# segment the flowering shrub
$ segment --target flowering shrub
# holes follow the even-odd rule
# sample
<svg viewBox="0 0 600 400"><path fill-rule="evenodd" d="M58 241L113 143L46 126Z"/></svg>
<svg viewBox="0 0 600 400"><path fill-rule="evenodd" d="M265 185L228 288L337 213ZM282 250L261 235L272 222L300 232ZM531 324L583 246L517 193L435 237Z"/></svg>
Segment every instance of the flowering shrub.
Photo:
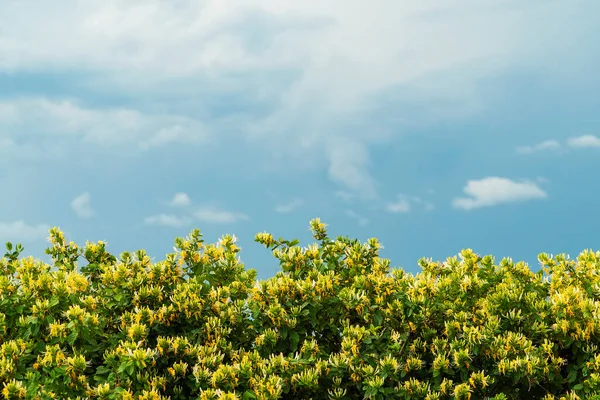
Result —
<svg viewBox="0 0 600 400"><path fill-rule="evenodd" d="M24 248L7 243L7 252L0 262L0 386L5 399L269 399L295 398L300 399L582 399L600 398L600 277L600 253L585 251L575 260L539 255L542 269L535 274L524 264L505 259L495 266L492 256L480 257L468 249L442 263L420 259L421 272L415 276L390 267L390 261L379 257L380 244L373 238L364 243L344 237L329 239L324 224L317 219L310 222L317 243L301 249L296 241L276 240L268 233L258 234L255 240L271 250L283 269L270 279L257 283L255 270L246 270L239 260L235 237L226 234L217 244L205 244L198 229L175 241L177 251L154 265L143 250L121 254L119 259L106 252L104 243L87 243L84 249L67 240L57 228L50 229L52 267L30 257L18 259ZM79 257L85 258L88 264L78 269Z"/></svg>

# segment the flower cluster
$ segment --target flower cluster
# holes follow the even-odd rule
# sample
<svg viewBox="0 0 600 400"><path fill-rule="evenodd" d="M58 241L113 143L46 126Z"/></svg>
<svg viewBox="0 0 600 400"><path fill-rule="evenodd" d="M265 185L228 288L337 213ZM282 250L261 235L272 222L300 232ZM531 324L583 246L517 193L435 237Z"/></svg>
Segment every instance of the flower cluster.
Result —
<svg viewBox="0 0 600 400"><path fill-rule="evenodd" d="M325 224L316 218L310 223L316 243L304 247L262 232L255 237L280 261L281 271L274 277L257 283L255 270L243 268L235 236L226 235L215 244L205 244L198 229L175 241L175 252L154 264L143 250L115 257L107 252L105 242L89 243L83 249L68 241L57 227L50 231L52 267L30 257L18 259L23 247L7 244L8 252L0 262L0 390L5 399L281 399L285 398L312 399L585 399L600 395L600 252L584 251L575 261L563 256L539 255L542 269L535 274L523 263L505 259L496 264L491 256L481 257L468 249L442 262L420 259L421 272L415 275L390 267L390 261L379 257L380 244L374 237L365 243L344 237L329 238ZM88 264L77 266L82 257Z"/></svg>

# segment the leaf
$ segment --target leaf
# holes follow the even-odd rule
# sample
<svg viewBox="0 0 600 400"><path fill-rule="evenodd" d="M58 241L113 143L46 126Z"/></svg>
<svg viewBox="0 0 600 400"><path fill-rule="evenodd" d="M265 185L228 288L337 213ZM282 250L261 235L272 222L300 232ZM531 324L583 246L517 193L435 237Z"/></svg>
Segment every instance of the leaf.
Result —
<svg viewBox="0 0 600 400"><path fill-rule="evenodd" d="M60 303L60 299L56 296L52 296L49 303L50 307L54 307Z"/></svg>
<svg viewBox="0 0 600 400"><path fill-rule="evenodd" d="M291 341L291 348L292 352L293 352L297 351L298 347L299 340L299 336L297 332L296 331L292 331L288 333Z"/></svg>
<svg viewBox="0 0 600 400"><path fill-rule="evenodd" d="M568 377L567 379L569 383L573 383L577 378L577 372L576 370L572 370L568 375Z"/></svg>
<svg viewBox="0 0 600 400"><path fill-rule="evenodd" d="M78 331L74 331L70 333L67 339L67 342L71 345L73 345L77 339L79 335L79 333Z"/></svg>
<svg viewBox="0 0 600 400"><path fill-rule="evenodd" d="M243 395L242 398L242 400L252 400L256 399L256 395L250 390L246 390Z"/></svg>
<svg viewBox="0 0 600 400"><path fill-rule="evenodd" d="M122 363L117 370L118 373L120 374L124 372L128 365L126 363Z"/></svg>
<svg viewBox="0 0 600 400"><path fill-rule="evenodd" d="M96 375L102 375L110 373L111 370L105 366L101 365L96 369Z"/></svg>
<svg viewBox="0 0 600 400"><path fill-rule="evenodd" d="M374 321L377 325L381 325L383 321L383 317L380 313L376 313L374 316Z"/></svg>

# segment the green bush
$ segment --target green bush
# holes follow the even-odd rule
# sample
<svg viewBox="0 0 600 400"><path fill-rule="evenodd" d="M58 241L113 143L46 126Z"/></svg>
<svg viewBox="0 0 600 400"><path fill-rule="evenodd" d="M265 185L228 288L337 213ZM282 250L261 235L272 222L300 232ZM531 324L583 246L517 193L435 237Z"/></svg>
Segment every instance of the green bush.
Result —
<svg viewBox="0 0 600 400"><path fill-rule="evenodd" d="M52 267L30 257L18 259L23 247L7 244L8 251L0 262L0 384L5 399L93 398L98 399L362 399L585 399L600 398L599 253L585 251L575 260L539 255L542 269L535 274L524 264L505 259L495 266L492 256L480 257L468 249L442 263L420 259L421 272L414 276L399 269L390 270L390 261L379 257L380 243L374 238L364 243L344 237L329 239L324 224L317 219L310 222L316 243L302 249L296 241L275 240L268 232L255 236L279 260L282 270L270 279L257 283L255 270L246 270L239 259L234 237L226 235L216 244L205 244L199 231L194 229L188 238L175 240L176 252L153 264L143 250L121 254L119 260L105 251L105 243L87 243L84 249L68 242L57 228L50 229ZM78 269L79 257L86 258L88 264Z"/></svg>

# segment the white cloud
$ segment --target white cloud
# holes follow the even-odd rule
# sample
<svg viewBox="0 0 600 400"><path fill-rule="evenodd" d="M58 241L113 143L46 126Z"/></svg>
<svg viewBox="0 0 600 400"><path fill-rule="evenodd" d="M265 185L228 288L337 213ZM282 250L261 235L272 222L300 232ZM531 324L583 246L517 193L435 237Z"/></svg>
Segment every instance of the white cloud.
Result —
<svg viewBox="0 0 600 400"><path fill-rule="evenodd" d="M182 192L178 193L176 193L170 203L171 206L176 207L185 207L190 205L191 204L191 200L187 194Z"/></svg>
<svg viewBox="0 0 600 400"><path fill-rule="evenodd" d="M78 217L83 218L90 218L94 215L94 211L91 204L91 196L87 191L72 200L71 204L71 208L74 210Z"/></svg>
<svg viewBox="0 0 600 400"><path fill-rule="evenodd" d="M562 148L560 144L557 140L547 140L532 146L520 146L516 148L516 152L523 154L530 154L541 151L548 150L554 150Z"/></svg>
<svg viewBox="0 0 600 400"><path fill-rule="evenodd" d="M329 85L352 94L386 81L406 80L420 73L487 56L495 56L495 62L513 58L546 39L545 34L557 30L553 23L568 6L561 4L515 4L509 1L456 0L451 3L410 0L392 4L384 0L375 0L366 6L358 0L332 0L316 3L269 0L240 0L195 2L190 0L131 3L120 0L85 1L73 7L69 1L59 0L51 5L30 6L17 2L5 4L2 13L3 40L0 44L3 57L0 67L8 70L47 67L76 68L136 73L131 78L161 78L201 73L272 67L310 67L308 80L333 78ZM340 84L356 76L368 78L350 88ZM27 12L32 23L24 30L18 21L23 12ZM537 14L546 17L541 20L529 20ZM337 68L348 63L354 67L341 70ZM474 35L485 29L487 36Z"/></svg>
<svg viewBox="0 0 600 400"><path fill-rule="evenodd" d="M249 220L248 216L242 213L220 210L214 207L209 206L205 206L196 209L190 213L190 216L178 216L170 214L159 214L147 217L144 221L147 224L174 227L180 227L185 226L191 223L193 218L199 221L210 223L234 223L243 220ZM185 193L177 193L169 204L173 206L188 206L191 202Z"/></svg>
<svg viewBox="0 0 600 400"><path fill-rule="evenodd" d="M63 155L63 148L50 144L47 146L40 146L39 142L33 141L29 143L18 142L10 137L0 137L0 162L28 161L44 161L55 160L59 158ZM2 128L2 124L0 121L0 129Z"/></svg>
<svg viewBox="0 0 600 400"><path fill-rule="evenodd" d="M356 195L343 190L339 190L334 193L335 196L340 198L341 199L345 202L350 202L356 198Z"/></svg>
<svg viewBox="0 0 600 400"><path fill-rule="evenodd" d="M145 218L144 222L149 225L153 225L171 227L182 227L188 225L190 222L189 218L176 216L167 214L158 214Z"/></svg>
<svg viewBox="0 0 600 400"><path fill-rule="evenodd" d="M477 208L494 206L499 204L519 202L536 199L542 199L547 197L547 193L533 182L517 182L506 178L496 177L489 177L479 180L469 180L463 190L469 197L454 198L452 205L456 208L468 210Z"/></svg>
<svg viewBox="0 0 600 400"><path fill-rule="evenodd" d="M351 210L347 210L346 214L350 217L356 220L359 226L364 227L368 225L369 223L369 219L358 214Z"/></svg>
<svg viewBox="0 0 600 400"><path fill-rule="evenodd" d="M569 67L574 43L592 48L587 39L595 24L587 7L574 7L568 2L516 2L507 0L403 1L373 0L366 5L362 0L331 0L316 2L269 0L193 0L128 2L121 0L92 0L83 2L57 1L37 4L14 1L1 5L0 71L85 71L96 78L83 86L99 91L125 92L131 98L142 98L145 90L169 95L162 99L167 103L178 96L199 98L199 86L209 99L215 93L224 94L253 93L259 100L271 100L274 108L266 115L243 116L243 133L264 148L265 139L281 153L309 163L326 163L330 179L363 196L374 196L376 188L369 170L369 147L407 132L406 126L468 115L482 108L483 97L478 93L480 79L522 66L558 70ZM147 115L135 110L99 111L63 104L59 110L44 111L60 121L50 125L95 141L108 141L119 147L122 141L134 141L142 149L194 138L202 139L207 132L203 123L176 115ZM401 94L398 103L393 105L394 129L385 128L376 116L386 111L377 99L392 89ZM0 125L28 114L0 104ZM568 14L579 23L565 28L563 17ZM402 108L401 103L408 98L415 107ZM27 15L28 27L23 30L22 15ZM596 0L582 0L592 8ZM299 145L290 145L291 138L300 140ZM36 120L33 127L48 126ZM547 59L560 61L551 65Z"/></svg>
<svg viewBox="0 0 600 400"><path fill-rule="evenodd" d="M173 115L147 114L131 109L124 108L94 109L81 106L71 100L50 100L42 98L15 100L9 103L8 100L0 101L0 107L11 107L13 111L10 117L0 121L0 129L18 134L20 139L25 140L25 144L19 146L9 137L4 139L0 151L14 149L20 146L25 147L37 143L37 153L48 153L40 144L48 144L55 155L60 154L63 147L74 148L73 144L88 144L95 147L99 145L110 150L128 145L127 150L146 150L163 147L172 142L195 143L204 143L208 138L208 131L201 122L187 117ZM9 157L15 151L6 152Z"/></svg>
<svg viewBox="0 0 600 400"><path fill-rule="evenodd" d="M213 207L203 207L193 212L193 216L200 221L208 223L234 223L243 220L248 220L249 218L246 214L241 213L219 210Z"/></svg>
<svg viewBox="0 0 600 400"><path fill-rule="evenodd" d="M276 206L275 208L275 212L280 213L289 213L293 211L299 207L303 204L302 200L296 198L285 204L281 204Z"/></svg>
<svg viewBox="0 0 600 400"><path fill-rule="evenodd" d="M367 147L358 141L345 141L336 145L329 147L329 176L332 180L341 184L345 187L356 193L360 196L367 199L373 199L376 195L375 183L366 168L369 163L369 157Z"/></svg>
<svg viewBox="0 0 600 400"><path fill-rule="evenodd" d="M0 241L5 242L9 241L14 244L18 243L33 242L46 238L49 234L50 226L45 224L30 225L21 220L11 222L0 222Z"/></svg>
<svg viewBox="0 0 600 400"><path fill-rule="evenodd" d="M393 213L406 213L410 211L411 207L409 200L407 198L401 197L403 198L400 198L395 202L390 203L386 206L386 210Z"/></svg>
<svg viewBox="0 0 600 400"><path fill-rule="evenodd" d="M393 213L407 213L411 211L413 207L413 204L417 204L421 207L426 211L430 211L434 209L434 204L417 196L412 196L403 194L399 194L396 201L387 203L385 207L386 211Z"/></svg>
<svg viewBox="0 0 600 400"><path fill-rule="evenodd" d="M570 147L575 148L600 148L600 138L596 136L592 135L582 135L584 136L575 137L568 139L567 143Z"/></svg>
<svg viewBox="0 0 600 400"><path fill-rule="evenodd" d="M600 148L600 138L593 135L584 135L582 136L569 138L566 142L566 145L574 149L587 148ZM523 154L531 154L537 152L548 150L556 150L562 147L558 141L554 140L547 140L532 146L520 146L516 148L516 152Z"/></svg>
<svg viewBox="0 0 600 400"><path fill-rule="evenodd" d="M197 125L197 127L193 128L189 126L183 126L177 122L173 125L162 127L157 129L155 134L148 139L140 142L140 147L144 150L155 148L160 148L166 145L177 142L184 143L197 143L202 142L205 138L205 129L201 127L199 123L196 121L189 120L192 125Z"/></svg>
<svg viewBox="0 0 600 400"><path fill-rule="evenodd" d="M421 205L425 211L433 211L431 210L435 209L435 205L432 202L424 200L419 198L420 199L414 202L421 204Z"/></svg>

